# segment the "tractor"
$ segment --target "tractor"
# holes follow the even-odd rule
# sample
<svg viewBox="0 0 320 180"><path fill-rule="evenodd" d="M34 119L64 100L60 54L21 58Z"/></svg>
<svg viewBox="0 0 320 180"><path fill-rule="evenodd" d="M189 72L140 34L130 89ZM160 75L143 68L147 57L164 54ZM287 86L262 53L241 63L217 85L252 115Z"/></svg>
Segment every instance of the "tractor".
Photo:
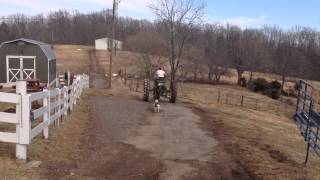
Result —
<svg viewBox="0 0 320 180"><path fill-rule="evenodd" d="M156 80L155 78L154 84L152 89L153 93L153 97L154 101L156 99L160 100L161 98L164 99L170 99L169 92L166 86L165 78L157 78ZM149 102L150 98L150 83L151 85L150 79L145 79L144 82L144 94L143 99L144 101Z"/></svg>

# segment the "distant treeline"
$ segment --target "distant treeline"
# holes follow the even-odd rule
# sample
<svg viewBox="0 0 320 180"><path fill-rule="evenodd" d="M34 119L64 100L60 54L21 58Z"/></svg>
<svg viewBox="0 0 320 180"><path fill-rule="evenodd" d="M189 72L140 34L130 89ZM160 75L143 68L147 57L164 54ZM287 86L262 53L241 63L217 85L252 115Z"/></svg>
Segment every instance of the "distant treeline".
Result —
<svg viewBox="0 0 320 180"><path fill-rule="evenodd" d="M184 57L187 61L181 65L182 69L193 73L195 79L205 75L209 80L219 80L221 75L227 74L227 69L231 67L237 70L239 77L239 83L244 71L274 73L283 76L283 78L290 76L320 80L320 32L314 29L306 27L296 27L289 30L284 30L278 27L272 26L267 26L257 29L242 29L233 25L205 24L199 24L190 26L181 26L179 32L184 33L188 30L188 38L182 40L187 44ZM75 11L71 12L60 10L46 15L26 16L21 14L11 15L0 18L0 42L22 37L29 38L49 43L64 44L74 44L93 45L95 39L104 37L111 36L112 15L110 10L106 10L85 14ZM117 24L117 39L128 42L129 43L125 43L125 48L132 50L148 53L148 47L152 47L150 54L160 55L168 58L168 52L161 53L168 48L167 38L168 34L159 21L151 22L147 20L140 20L124 17L118 17ZM143 41L136 41L144 38L150 38ZM159 52L155 46L159 46ZM158 43L155 41L160 41L164 43ZM154 44L149 46L147 43ZM164 37L160 40L159 37Z"/></svg>
<svg viewBox="0 0 320 180"><path fill-rule="evenodd" d="M206 24L198 26L195 26L190 29L190 36L185 41L184 62L180 68L187 74L193 73L193 80L199 79L219 82L221 76L230 74L229 68L235 69L238 74L238 84L240 85L242 76L245 71L253 72L261 72L277 74L281 76L284 82L288 76L316 80L320 80L320 32L314 29L306 27L296 27L286 31L274 26L268 26L258 29L242 29L233 25ZM159 35L165 37L161 28L156 28L159 32L141 32L136 35L129 37L126 44L129 49L138 51L141 53L151 53L155 52L154 44L163 45L163 40L159 40ZM161 52L166 47L162 47L156 52Z"/></svg>
<svg viewBox="0 0 320 180"><path fill-rule="evenodd" d="M5 17L0 17L0 42L23 37L50 43L76 44L91 45L93 44L95 39L104 37L111 36L112 14L111 10L106 9L98 12L93 12L88 14L84 14L77 11L73 11L71 12L63 10L52 12L47 15L40 14L35 16L28 16L21 14L9 15ZM117 23L117 39L123 40L127 38L129 35L137 33L146 29L150 26L152 26L152 23L144 20L137 20L127 17L119 17Z"/></svg>

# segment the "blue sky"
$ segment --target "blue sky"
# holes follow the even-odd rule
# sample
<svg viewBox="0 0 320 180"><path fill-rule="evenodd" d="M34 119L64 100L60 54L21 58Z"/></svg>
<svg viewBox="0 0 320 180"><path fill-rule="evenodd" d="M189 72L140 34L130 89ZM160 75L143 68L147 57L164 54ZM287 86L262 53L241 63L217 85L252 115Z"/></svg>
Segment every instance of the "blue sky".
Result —
<svg viewBox="0 0 320 180"><path fill-rule="evenodd" d="M238 23L238 24L259 26L260 25L265 23L268 24L275 24L285 28L289 28L296 25L309 26L314 27L320 29L320 0L207 0L207 13L218 20L229 21L233 21Z"/></svg>
<svg viewBox="0 0 320 180"><path fill-rule="evenodd" d="M206 20L210 22L232 23L244 27L259 27L265 24L277 25L283 28L287 29L296 25L309 26L316 28L320 30L320 0L202 0L206 2L207 6L205 10L206 14ZM112 0L0 0L0 16L17 13L22 13L30 15L41 13L47 13L58 9L77 10L84 12L90 12L112 7ZM154 17L147 6L153 1L151 0L121 0L120 9L120 14L124 16L129 16L139 18L153 19Z"/></svg>

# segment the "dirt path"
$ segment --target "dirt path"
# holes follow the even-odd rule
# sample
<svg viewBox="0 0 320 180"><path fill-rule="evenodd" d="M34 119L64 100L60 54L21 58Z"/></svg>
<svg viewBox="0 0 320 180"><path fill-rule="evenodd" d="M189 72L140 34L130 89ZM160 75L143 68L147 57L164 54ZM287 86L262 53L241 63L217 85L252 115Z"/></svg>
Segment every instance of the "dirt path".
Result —
<svg viewBox="0 0 320 180"><path fill-rule="evenodd" d="M97 89L106 89L107 85L105 74L106 74L103 70L96 56L96 54L95 50L89 50L88 55L89 53L90 69L90 74L89 74L91 79L90 83L90 87Z"/></svg>
<svg viewBox="0 0 320 180"><path fill-rule="evenodd" d="M151 152L152 156L160 161L164 167L160 175L161 179L179 179L183 177L190 177L199 170L197 168L192 166L191 161L197 161L197 163L204 164L211 160L212 151L218 143L216 140L208 136L203 130L198 127L197 123L199 123L200 117L193 113L191 110L179 105L165 104L161 113L157 114L152 114L148 120L149 124L142 127L138 130L138 135L134 137L130 137L127 143L135 145L136 148Z"/></svg>
<svg viewBox="0 0 320 180"><path fill-rule="evenodd" d="M112 179L116 180L129 179L145 180L172 179L176 180L183 179L248 179L247 174L233 162L231 157L223 151L216 140L211 137L210 133L200 129L201 117L188 108L181 105L163 104L162 112L158 114L154 114L150 104L135 100L129 100L121 98L109 97L90 97L92 126L88 130L87 137L84 141L83 153L85 158L78 162L75 169L72 170L75 179Z"/></svg>

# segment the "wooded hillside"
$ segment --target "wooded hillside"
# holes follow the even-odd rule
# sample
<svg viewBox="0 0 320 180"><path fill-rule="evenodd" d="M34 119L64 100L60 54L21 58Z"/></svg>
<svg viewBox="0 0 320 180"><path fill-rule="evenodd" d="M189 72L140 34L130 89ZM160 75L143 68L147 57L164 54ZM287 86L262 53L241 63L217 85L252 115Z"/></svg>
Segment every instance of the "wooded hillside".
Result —
<svg viewBox="0 0 320 180"><path fill-rule="evenodd" d="M243 72L246 71L275 73L284 77L291 76L317 80L320 80L320 71L318 71L320 63L320 31L307 27L295 27L289 30L284 30L278 27L272 26L268 26L258 29L245 29L232 25L208 24L195 24L191 26L180 26L176 33L182 33L189 32L185 42L186 43L184 57L187 61L181 63L181 67L186 71L192 71L196 80L201 75L205 74L209 80L219 80L219 76L225 74L228 68L232 68L236 69L239 75L239 81ZM89 14L84 14L77 11L70 12L62 10L44 15L28 16L21 14L11 15L0 18L0 42L23 37L37 40L53 44L69 44L92 45L95 39L111 35L111 27L112 15L110 10L107 9L99 12L93 12ZM151 37L143 34L152 33L157 34L165 40L166 32L163 25L166 22L157 21L153 22L146 20L139 20L127 17L118 17L117 26L117 39L124 41L140 38ZM136 51L140 49L129 45L139 46L139 43L132 43L125 43L125 49ZM159 47L162 56L169 57L169 53L163 52L168 48ZM142 41L144 43L152 43L152 41ZM156 48L152 47L152 52L155 52Z"/></svg>

